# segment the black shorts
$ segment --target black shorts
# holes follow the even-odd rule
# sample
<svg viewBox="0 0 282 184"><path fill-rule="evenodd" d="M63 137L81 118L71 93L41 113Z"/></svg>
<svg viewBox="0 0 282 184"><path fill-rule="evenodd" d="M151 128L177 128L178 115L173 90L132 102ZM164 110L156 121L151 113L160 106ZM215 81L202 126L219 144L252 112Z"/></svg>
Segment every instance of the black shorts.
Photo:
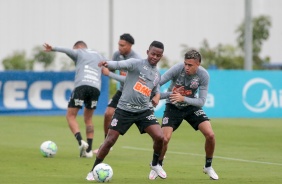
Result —
<svg viewBox="0 0 282 184"><path fill-rule="evenodd" d="M123 93L119 90L116 91L116 92L110 101L109 100L108 107L118 108L117 107L117 105L120 98L122 94Z"/></svg>
<svg viewBox="0 0 282 184"><path fill-rule="evenodd" d="M162 120L162 127L166 127L168 126L173 128L173 132L174 131L179 127L183 120L186 120L195 130L199 130L198 129L199 124L209 119L206 115L202 108L193 106L188 106L187 108L183 109L179 109L174 105L170 104L166 104L166 106Z"/></svg>
<svg viewBox="0 0 282 184"><path fill-rule="evenodd" d="M141 134L146 133L145 130L148 126L156 124L160 125L157 119L150 109L142 112L138 112L136 113L127 111L117 108L113 116L109 129L112 129L117 131L122 135L124 135L131 126L135 123L139 130L139 131Z"/></svg>
<svg viewBox="0 0 282 184"><path fill-rule="evenodd" d="M96 109L98 99L100 95L100 91L97 88L85 85L81 86L80 86L74 89L71 95L68 105L68 107L77 108L82 108L83 104L85 105L85 108L90 109Z"/></svg>

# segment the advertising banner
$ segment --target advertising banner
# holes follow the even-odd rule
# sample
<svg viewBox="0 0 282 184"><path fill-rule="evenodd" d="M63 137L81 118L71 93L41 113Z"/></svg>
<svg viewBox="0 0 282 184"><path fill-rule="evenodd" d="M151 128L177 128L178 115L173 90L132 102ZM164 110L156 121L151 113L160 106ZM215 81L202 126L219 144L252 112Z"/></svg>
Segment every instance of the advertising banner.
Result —
<svg viewBox="0 0 282 184"><path fill-rule="evenodd" d="M74 80L75 72L18 72L12 71L10 72L0 72L0 115L12 115L16 114L29 115L61 115L66 114L67 105L72 91L74 87ZM104 76L102 78L102 86L101 90L100 99L108 99L108 78ZM103 100L99 100L95 114L104 114L107 105L107 101Z"/></svg>
<svg viewBox="0 0 282 184"><path fill-rule="evenodd" d="M282 71L241 71L219 70L209 70L210 81L207 99L203 109L210 118L282 118ZM27 115L64 115L66 112L68 100L73 89L74 72L16 72L0 72L0 115L14 115L18 114ZM100 115L104 114L109 98L108 93L108 77L103 76L101 93L95 114ZM155 114L158 118L162 117L165 106L165 100L161 100L159 104L155 109ZM165 83L160 90L165 93L170 83ZM166 72L163 69L161 73Z"/></svg>
<svg viewBox="0 0 282 184"><path fill-rule="evenodd" d="M282 118L282 71L251 71L209 70L210 80L208 94L206 102L203 108L206 113L209 117L228 118ZM165 100L161 100L160 104L156 107L156 116L161 118L165 107ZM166 91L168 87L168 83L161 87L161 91ZM166 71L162 71L163 74Z"/></svg>

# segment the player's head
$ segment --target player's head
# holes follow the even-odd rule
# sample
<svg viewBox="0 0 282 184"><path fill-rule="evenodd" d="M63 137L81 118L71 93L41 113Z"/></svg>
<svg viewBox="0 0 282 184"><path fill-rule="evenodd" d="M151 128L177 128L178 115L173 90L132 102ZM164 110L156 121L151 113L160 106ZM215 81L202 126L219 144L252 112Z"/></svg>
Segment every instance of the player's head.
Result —
<svg viewBox="0 0 282 184"><path fill-rule="evenodd" d="M155 66L159 62L163 55L164 50L164 46L163 43L162 43L158 41L154 41L150 44L149 49L148 51L147 49L148 60L151 65Z"/></svg>
<svg viewBox="0 0 282 184"><path fill-rule="evenodd" d="M126 55L130 53L132 45L135 43L134 39L130 34L126 33L124 35L123 33L120 37L120 39L118 43L119 49L120 54L122 55Z"/></svg>
<svg viewBox="0 0 282 184"><path fill-rule="evenodd" d="M83 41L78 41L74 44L73 49L82 49L87 48L87 44Z"/></svg>
<svg viewBox="0 0 282 184"><path fill-rule="evenodd" d="M197 71L197 70L201 63L201 54L197 51L193 49L191 50L190 50L185 53L184 60L184 65L186 74L190 75L194 75Z"/></svg>

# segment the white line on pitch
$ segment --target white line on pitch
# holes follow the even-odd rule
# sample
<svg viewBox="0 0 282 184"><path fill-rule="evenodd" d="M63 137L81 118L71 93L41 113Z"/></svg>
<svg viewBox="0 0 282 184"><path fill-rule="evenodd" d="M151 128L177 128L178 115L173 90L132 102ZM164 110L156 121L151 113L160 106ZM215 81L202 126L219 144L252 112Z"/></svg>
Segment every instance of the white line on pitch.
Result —
<svg viewBox="0 0 282 184"><path fill-rule="evenodd" d="M282 166L282 164L279 163L265 162L258 161L248 160L233 158L218 156L214 156L214 158L217 158L226 160L230 160L244 162L255 163L262 164L273 165L277 165ZM182 155L188 155L204 157L204 155L200 154L189 153L183 152L167 151L167 153L177 154ZM121 148L134 150L149 151L153 151L150 149L140 148L127 146L124 146Z"/></svg>

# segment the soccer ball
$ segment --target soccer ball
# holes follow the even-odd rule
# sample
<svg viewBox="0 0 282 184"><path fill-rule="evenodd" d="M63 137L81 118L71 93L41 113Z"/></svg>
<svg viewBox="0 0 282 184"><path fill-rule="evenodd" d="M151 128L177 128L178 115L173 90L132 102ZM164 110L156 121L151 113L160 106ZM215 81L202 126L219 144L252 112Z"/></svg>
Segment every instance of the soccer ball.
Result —
<svg viewBox="0 0 282 184"><path fill-rule="evenodd" d="M42 143L40 147L40 151L43 156L46 157L54 157L57 152L57 148L58 149L56 144L54 142L50 141L46 141Z"/></svg>
<svg viewBox="0 0 282 184"><path fill-rule="evenodd" d="M103 163L101 163L99 164L94 167L93 174L95 181L100 182L108 182L112 179L113 175L113 171L110 165Z"/></svg>

